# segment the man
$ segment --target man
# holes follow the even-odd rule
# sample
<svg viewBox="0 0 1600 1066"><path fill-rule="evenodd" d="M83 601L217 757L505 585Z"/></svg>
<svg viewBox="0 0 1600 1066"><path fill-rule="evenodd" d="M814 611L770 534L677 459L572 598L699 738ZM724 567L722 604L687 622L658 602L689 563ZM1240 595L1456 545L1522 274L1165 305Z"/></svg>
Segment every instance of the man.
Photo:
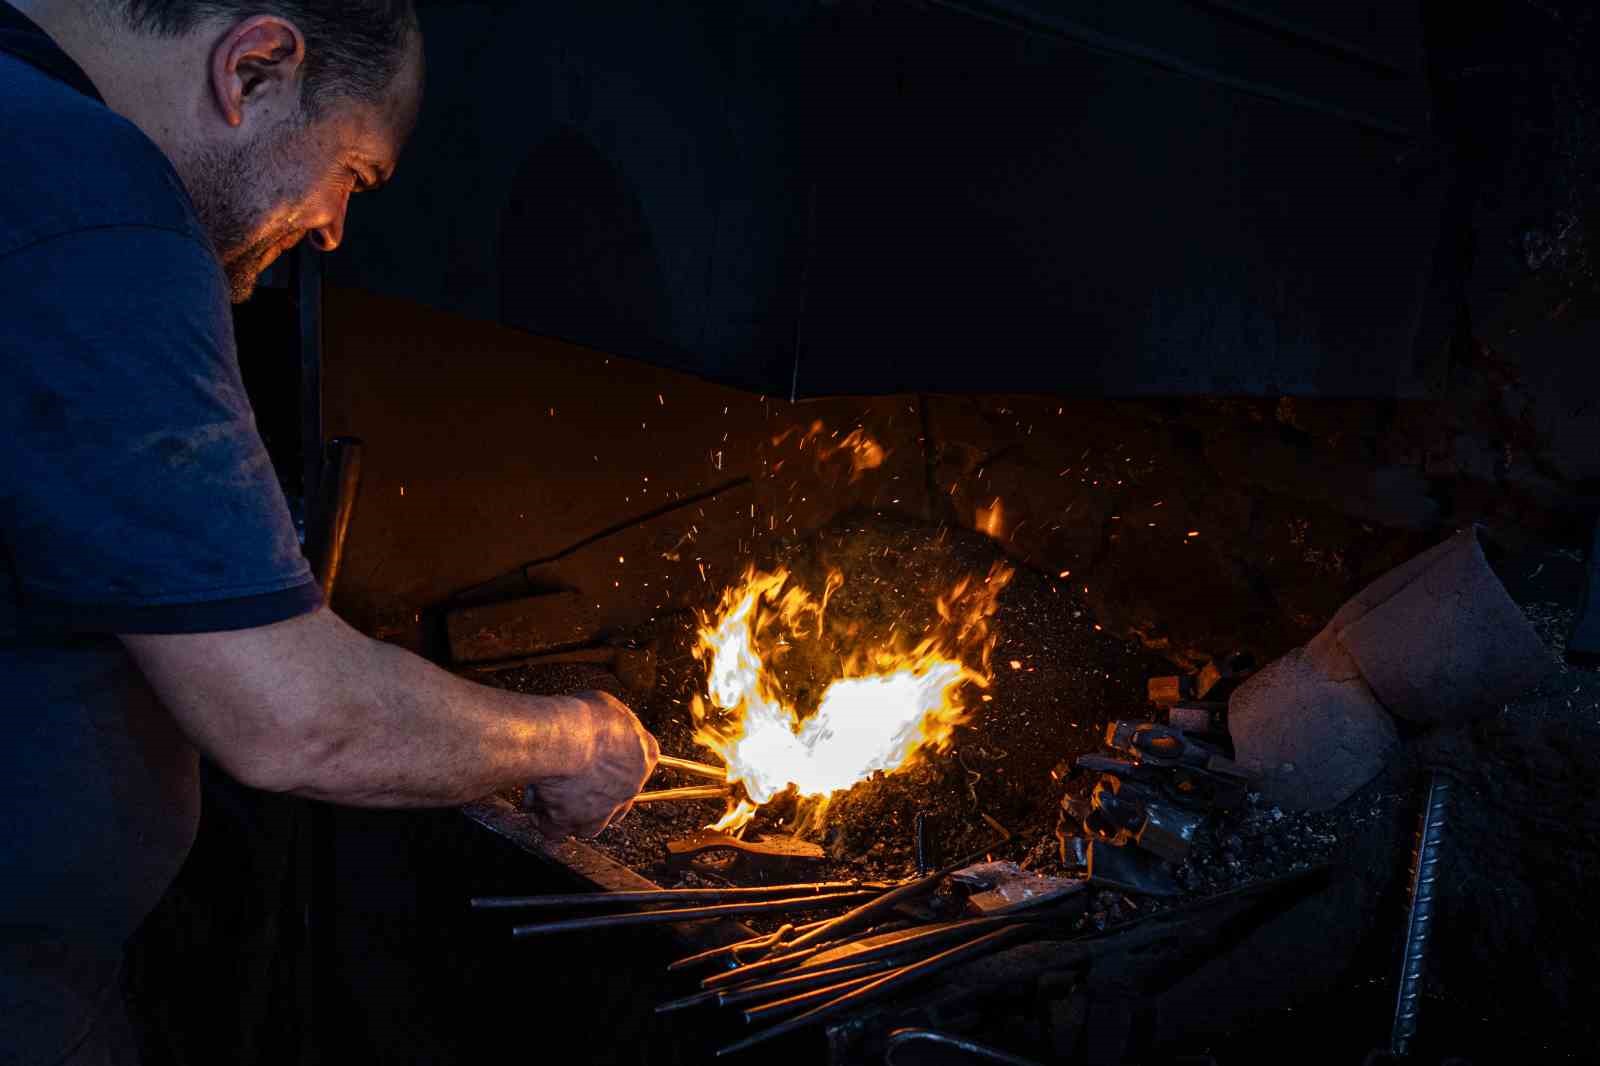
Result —
<svg viewBox="0 0 1600 1066"><path fill-rule="evenodd" d="M197 748L247 786L372 807L450 805L531 781L550 832L595 834L623 810L653 768L658 747L625 706L603 695L547 700L478 687L354 632L321 606L239 382L227 304L247 297L264 267L303 238L328 251L338 246L350 195L388 179L420 105L423 59L415 17L405 0L18 0L0 4L0 374L0 787L0 1064L119 1064L121 945L171 881L190 844L197 814Z"/></svg>

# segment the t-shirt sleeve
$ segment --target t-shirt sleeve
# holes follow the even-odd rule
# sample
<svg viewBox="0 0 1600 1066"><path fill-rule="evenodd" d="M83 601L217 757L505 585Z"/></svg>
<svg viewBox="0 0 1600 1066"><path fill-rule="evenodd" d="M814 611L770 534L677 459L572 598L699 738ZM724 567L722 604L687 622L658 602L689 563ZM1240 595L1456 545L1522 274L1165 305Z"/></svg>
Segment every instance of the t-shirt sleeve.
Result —
<svg viewBox="0 0 1600 1066"><path fill-rule="evenodd" d="M158 228L111 226L54 237L0 259L0 366L8 382L0 392L0 431L7 439L0 465L0 534L10 559L23 627L86 633L184 633L254 628L311 611L321 602L253 416L237 364L225 279L210 249L190 234Z"/></svg>

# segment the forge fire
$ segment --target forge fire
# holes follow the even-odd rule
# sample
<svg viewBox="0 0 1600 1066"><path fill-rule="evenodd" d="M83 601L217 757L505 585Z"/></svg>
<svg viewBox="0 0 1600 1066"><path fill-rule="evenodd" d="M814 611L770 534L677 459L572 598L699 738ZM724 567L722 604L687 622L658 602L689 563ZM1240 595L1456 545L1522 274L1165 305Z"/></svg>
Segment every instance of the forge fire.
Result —
<svg viewBox="0 0 1600 1066"><path fill-rule="evenodd" d="M964 578L934 599L936 617L931 628L920 632L897 623L882 637L866 634L859 623L828 627L828 599L847 582L842 572L831 571L819 596L813 596L785 570L767 573L752 569L724 594L718 611L705 617L696 652L709 671L706 698L694 697L695 740L718 754L727 767L729 784L743 784L744 794L716 824L715 829L743 830L759 807L790 788L805 802L805 817L819 825L832 796L879 772L895 772L928 751L946 751L956 728L967 718L968 704L991 681L991 656L997 640L992 618L1013 570L997 562L983 578ZM781 664L790 657L837 665L812 707L802 707L786 684Z"/></svg>

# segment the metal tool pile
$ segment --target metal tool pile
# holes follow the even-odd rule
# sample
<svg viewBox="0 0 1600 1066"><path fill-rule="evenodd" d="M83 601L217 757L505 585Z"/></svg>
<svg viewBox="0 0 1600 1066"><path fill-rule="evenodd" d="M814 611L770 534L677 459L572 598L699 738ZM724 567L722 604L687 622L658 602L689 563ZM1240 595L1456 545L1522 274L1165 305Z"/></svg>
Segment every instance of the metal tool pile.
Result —
<svg viewBox="0 0 1600 1066"><path fill-rule="evenodd" d="M1097 882L1152 896L1176 896L1182 891L1171 870L1188 859L1198 830L1212 813L1233 810L1245 801L1252 777L1227 755L1226 695L1249 674L1254 664L1243 654L1209 662L1198 674L1151 679L1148 686L1151 701L1166 707L1167 724L1118 720L1108 724L1104 741L1118 756L1086 755L1052 773L1060 781L1076 773L1098 775L1087 792L1070 791L1061 799L1057 831L1064 866L1084 870Z"/></svg>
<svg viewBox="0 0 1600 1066"><path fill-rule="evenodd" d="M1042 877L1005 862L973 863L973 856L900 885L826 883L738 889L691 889L472 900L477 909L625 906L625 913L516 926L513 935L528 936L626 925L677 922L775 910L808 910L855 903L841 914L701 951L671 963L670 971L712 970L693 993L657 1006L658 1013L729 1007L756 1031L717 1050L722 1057L813 1026L829 1026L902 1009L913 986L924 996L932 978L943 974L974 995L1013 987L1018 980L1093 965L1128 995L1175 967L1192 967L1195 959L1223 950L1240 914L1272 908L1287 893L1297 899L1320 889L1326 868L1304 871L1181 907L1150 912L1115 929L1082 933L1078 927L1093 880ZM1012 948L1033 952L980 977L970 965ZM645 910L646 905L706 900L707 906Z"/></svg>

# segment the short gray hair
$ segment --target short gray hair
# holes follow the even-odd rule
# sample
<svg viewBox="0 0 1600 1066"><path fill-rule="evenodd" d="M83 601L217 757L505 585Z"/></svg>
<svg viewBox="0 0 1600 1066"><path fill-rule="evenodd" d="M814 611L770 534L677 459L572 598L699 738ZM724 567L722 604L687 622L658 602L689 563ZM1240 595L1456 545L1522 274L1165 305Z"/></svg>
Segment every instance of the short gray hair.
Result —
<svg viewBox="0 0 1600 1066"><path fill-rule="evenodd" d="M177 36L188 32L204 20L219 17L241 19L260 14L275 15L294 23L304 35L306 46L302 103L307 115L316 116L323 104L339 98L376 103L392 83L405 56L407 41L418 24L413 0L136 0L110 0L133 29L164 36Z"/></svg>

